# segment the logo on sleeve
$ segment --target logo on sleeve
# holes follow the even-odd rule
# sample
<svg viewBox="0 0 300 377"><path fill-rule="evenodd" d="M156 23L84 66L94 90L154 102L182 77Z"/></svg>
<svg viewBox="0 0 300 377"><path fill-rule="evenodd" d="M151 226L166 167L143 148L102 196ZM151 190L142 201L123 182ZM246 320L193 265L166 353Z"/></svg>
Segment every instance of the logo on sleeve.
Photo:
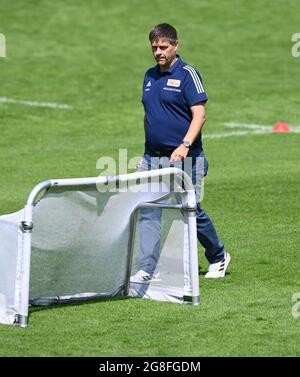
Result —
<svg viewBox="0 0 300 377"><path fill-rule="evenodd" d="M151 81L149 81L146 86L147 87L151 87Z"/></svg>
<svg viewBox="0 0 300 377"><path fill-rule="evenodd" d="M168 78L167 85L168 86L170 86L178 88L180 86L181 80L169 79Z"/></svg>

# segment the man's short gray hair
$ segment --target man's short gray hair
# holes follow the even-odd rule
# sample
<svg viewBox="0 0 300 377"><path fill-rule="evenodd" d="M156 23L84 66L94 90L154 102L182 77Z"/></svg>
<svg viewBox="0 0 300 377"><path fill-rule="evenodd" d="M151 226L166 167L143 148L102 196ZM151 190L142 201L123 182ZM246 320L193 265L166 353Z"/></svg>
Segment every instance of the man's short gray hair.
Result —
<svg viewBox="0 0 300 377"><path fill-rule="evenodd" d="M149 33L149 39L151 43L155 40L160 39L169 39L169 40L172 45L176 45L178 42L178 37L177 32L175 28L169 24L165 23L164 23L156 25Z"/></svg>

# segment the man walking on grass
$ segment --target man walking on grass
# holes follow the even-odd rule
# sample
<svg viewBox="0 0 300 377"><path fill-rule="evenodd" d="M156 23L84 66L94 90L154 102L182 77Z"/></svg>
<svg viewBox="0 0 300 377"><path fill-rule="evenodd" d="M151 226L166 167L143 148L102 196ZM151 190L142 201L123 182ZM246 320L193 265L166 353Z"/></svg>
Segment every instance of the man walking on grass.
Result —
<svg viewBox="0 0 300 377"><path fill-rule="evenodd" d="M223 278L231 258L229 253L225 251L224 245L219 239L212 221L207 214L201 207L199 202L201 181L201 174L197 174L197 158L201 158L204 162L204 177L207 173L208 165L202 146L201 131L205 121L205 105L207 98L200 74L191 66L185 63L178 54L178 38L176 29L171 25L164 23L156 26L150 31L149 38L153 55L157 64L145 73L142 100L145 112L144 120L145 134L145 149L143 161L140 167L141 171L173 166L180 167L184 171L184 162L187 157L192 158L192 166L191 175L198 203L196 212L197 222L197 238L205 250L205 255L209 262L209 268L205 278ZM140 223L140 232L147 240L141 243L139 263L140 269L130 280L137 282L145 282L153 280L153 275L159 258L160 246L159 238L161 210L142 209ZM170 165L166 166L162 163L152 163L158 160L157 156L162 161L168 161Z"/></svg>

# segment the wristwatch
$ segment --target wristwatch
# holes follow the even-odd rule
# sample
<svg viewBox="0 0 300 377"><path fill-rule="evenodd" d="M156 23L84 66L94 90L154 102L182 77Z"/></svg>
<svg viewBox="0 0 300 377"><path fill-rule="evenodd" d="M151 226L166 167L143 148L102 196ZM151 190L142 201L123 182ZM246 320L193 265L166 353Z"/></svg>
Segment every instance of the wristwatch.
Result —
<svg viewBox="0 0 300 377"><path fill-rule="evenodd" d="M182 144L187 148L190 148L191 147L191 143L188 141L183 140Z"/></svg>

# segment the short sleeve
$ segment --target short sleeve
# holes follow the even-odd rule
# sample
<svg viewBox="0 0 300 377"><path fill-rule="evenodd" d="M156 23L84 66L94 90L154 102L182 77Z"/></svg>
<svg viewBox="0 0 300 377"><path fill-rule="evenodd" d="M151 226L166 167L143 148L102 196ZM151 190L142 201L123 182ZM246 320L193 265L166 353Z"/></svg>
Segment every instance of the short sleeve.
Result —
<svg viewBox="0 0 300 377"><path fill-rule="evenodd" d="M186 75L183 88L183 94L187 102L190 107L200 102L205 102L209 99L208 98L205 91L200 74L192 67L190 66L184 66L183 69L185 69L187 74Z"/></svg>
<svg viewBox="0 0 300 377"><path fill-rule="evenodd" d="M145 84L147 75L147 73L145 73L142 87L142 92L143 92L145 88Z"/></svg>
<svg viewBox="0 0 300 377"><path fill-rule="evenodd" d="M145 85L147 73L147 71L144 76L144 78L142 86L141 103L142 101L143 103L143 95L145 87L146 83Z"/></svg>

